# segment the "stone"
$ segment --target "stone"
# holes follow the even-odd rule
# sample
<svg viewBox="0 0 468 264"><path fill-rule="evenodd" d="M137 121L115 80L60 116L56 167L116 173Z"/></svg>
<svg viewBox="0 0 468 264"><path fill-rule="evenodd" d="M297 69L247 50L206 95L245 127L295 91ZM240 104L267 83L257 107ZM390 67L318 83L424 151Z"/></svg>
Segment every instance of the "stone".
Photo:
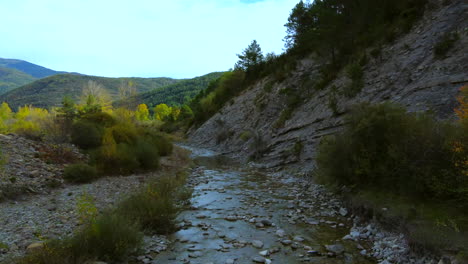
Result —
<svg viewBox="0 0 468 264"><path fill-rule="evenodd" d="M229 221L233 221L231 222L236 221L237 221L237 217L233 215L228 215L230 216L226 216L225 219L225 220Z"/></svg>
<svg viewBox="0 0 468 264"><path fill-rule="evenodd" d="M339 244L336 244L332 245L326 245L325 248L330 252L336 255L340 255L344 253L345 249L343 245Z"/></svg>
<svg viewBox="0 0 468 264"><path fill-rule="evenodd" d="M235 262L235 260L233 259L227 259L225 262L225 264L234 264Z"/></svg>
<svg viewBox="0 0 468 264"><path fill-rule="evenodd" d="M348 213L347 209L345 208L340 208L339 212L341 216L345 217Z"/></svg>
<svg viewBox="0 0 468 264"><path fill-rule="evenodd" d="M269 250L263 250L265 251L260 251L259 254L260 255L264 257L269 255L270 254Z"/></svg>
<svg viewBox="0 0 468 264"><path fill-rule="evenodd" d="M280 229L276 231L276 235L281 238L282 237L284 237L286 235L284 230Z"/></svg>
<svg viewBox="0 0 468 264"><path fill-rule="evenodd" d="M30 253L43 249L44 245L44 242L34 242L36 243L31 243L31 244L27 246L26 251L28 253Z"/></svg>
<svg viewBox="0 0 468 264"><path fill-rule="evenodd" d="M272 226L273 224L270 220L264 219L260 221L264 226Z"/></svg>
<svg viewBox="0 0 468 264"><path fill-rule="evenodd" d="M303 242L305 239L300 236L295 236L293 239L294 241L299 242Z"/></svg>
<svg viewBox="0 0 468 264"><path fill-rule="evenodd" d="M252 261L256 263L265 263L266 259L264 257L258 256L256 256L252 258Z"/></svg>
<svg viewBox="0 0 468 264"><path fill-rule="evenodd" d="M264 245L262 241L257 240L253 240L252 242L252 246L256 248L260 248L259 249L263 247L263 245Z"/></svg>
<svg viewBox="0 0 468 264"><path fill-rule="evenodd" d="M283 240L280 242L284 245L291 245L292 243L292 241L290 240Z"/></svg>

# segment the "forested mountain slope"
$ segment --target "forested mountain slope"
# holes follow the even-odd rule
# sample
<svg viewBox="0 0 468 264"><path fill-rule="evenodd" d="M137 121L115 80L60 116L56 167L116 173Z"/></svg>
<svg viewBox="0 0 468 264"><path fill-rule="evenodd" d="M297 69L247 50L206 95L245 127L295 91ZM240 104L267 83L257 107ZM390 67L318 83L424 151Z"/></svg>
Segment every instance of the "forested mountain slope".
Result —
<svg viewBox="0 0 468 264"><path fill-rule="evenodd" d="M66 74L60 74L38 80L32 83L20 87L0 96L0 101L6 102L14 109L20 106L27 105L32 105L36 107L47 108L55 106L60 106L64 96L69 96L75 100L79 100L83 88L90 80L102 86L110 96L111 101L119 99L119 87L130 87L137 92L146 92L170 84L177 82L177 80L169 78L110 78L93 76Z"/></svg>
<svg viewBox="0 0 468 264"><path fill-rule="evenodd" d="M119 106L124 105L134 107L138 104L145 104L150 107L153 107L159 104L163 103L171 105L180 105L186 103L202 90L207 88L210 83L221 76L223 72L215 72L190 79L180 80L179 82L160 87L156 89L137 94L136 96L124 100L118 101L114 105Z"/></svg>

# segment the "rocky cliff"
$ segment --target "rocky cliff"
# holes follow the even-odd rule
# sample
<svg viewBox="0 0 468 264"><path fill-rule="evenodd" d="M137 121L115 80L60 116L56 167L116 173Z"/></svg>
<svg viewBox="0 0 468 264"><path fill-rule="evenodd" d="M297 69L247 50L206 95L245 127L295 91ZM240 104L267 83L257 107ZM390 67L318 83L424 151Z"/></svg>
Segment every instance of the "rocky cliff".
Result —
<svg viewBox="0 0 468 264"><path fill-rule="evenodd" d="M219 112L197 129L189 132L190 141L246 160L260 148L264 154L260 159L261 163L271 168L278 168L287 165L309 171L313 166L313 159L317 145L323 136L335 133L342 128L344 116L353 105L362 102L377 103L387 101L392 101L404 105L410 111L432 111L439 118L454 118L453 109L456 105L456 96L459 88L468 82L467 68L468 26L467 14L468 6L464 1L452 1L444 4L440 1L432 1L421 20L415 24L409 33L382 47L378 56L368 55L369 60L364 67L364 87L357 95L351 98L341 93L350 82L344 71L323 90L313 90L312 83L318 77L320 64L313 55L298 62L295 70L282 82L273 82L273 77L268 77L256 83L222 108ZM293 111L289 119L279 126L277 121L287 104L287 97L283 92L288 90L298 90L304 102ZM443 58L434 56L434 46L448 33L458 33L459 39ZM336 108L330 107L330 98L336 98ZM370 55L371 50L365 52Z"/></svg>

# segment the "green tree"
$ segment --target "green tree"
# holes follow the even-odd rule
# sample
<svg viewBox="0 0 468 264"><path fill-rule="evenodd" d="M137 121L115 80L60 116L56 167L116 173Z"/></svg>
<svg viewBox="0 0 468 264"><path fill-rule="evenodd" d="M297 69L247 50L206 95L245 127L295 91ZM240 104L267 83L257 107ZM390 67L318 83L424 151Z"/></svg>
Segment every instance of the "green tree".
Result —
<svg viewBox="0 0 468 264"><path fill-rule="evenodd" d="M148 108L146 104L139 104L135 113L135 115L136 119L140 121L144 121L149 120L149 112Z"/></svg>
<svg viewBox="0 0 468 264"><path fill-rule="evenodd" d="M171 107L170 107L165 104L158 104L154 109L154 115L155 119L162 121L166 119L171 113L172 111Z"/></svg>
<svg viewBox="0 0 468 264"><path fill-rule="evenodd" d="M235 64L235 68L236 70L240 70L247 71L253 67L259 65L262 61L263 63L263 55L260 46L257 42L256 40L253 40L249 46L241 53L243 54L237 54L238 58L239 56L239 61Z"/></svg>

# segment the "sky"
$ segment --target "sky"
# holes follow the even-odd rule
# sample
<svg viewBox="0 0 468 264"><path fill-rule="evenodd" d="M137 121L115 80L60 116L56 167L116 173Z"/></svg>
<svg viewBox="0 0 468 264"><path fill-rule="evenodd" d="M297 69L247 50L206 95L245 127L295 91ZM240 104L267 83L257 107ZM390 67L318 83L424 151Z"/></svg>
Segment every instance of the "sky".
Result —
<svg viewBox="0 0 468 264"><path fill-rule="evenodd" d="M236 55L242 52L254 38L259 43L264 53L271 52L279 54L284 51L285 24L291 10L299 0L108 0L0 0L0 57L25 60L55 70L77 72L84 74L111 77L157 77L190 78L216 71L224 71L232 68L238 59Z"/></svg>

